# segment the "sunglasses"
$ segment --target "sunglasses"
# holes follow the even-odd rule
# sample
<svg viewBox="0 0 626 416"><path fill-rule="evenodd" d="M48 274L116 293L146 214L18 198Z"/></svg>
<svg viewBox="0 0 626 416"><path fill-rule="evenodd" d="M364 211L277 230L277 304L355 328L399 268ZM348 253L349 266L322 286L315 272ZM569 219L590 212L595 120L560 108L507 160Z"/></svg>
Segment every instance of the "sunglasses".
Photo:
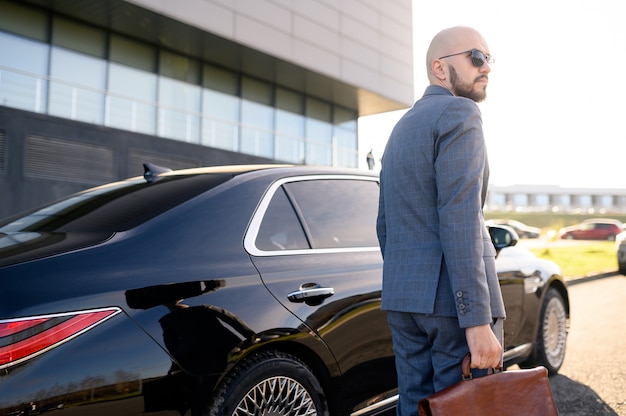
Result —
<svg viewBox="0 0 626 416"><path fill-rule="evenodd" d="M475 49L465 51L453 54L447 55L437 59L441 59L468 53L470 54L471 60L473 65L478 68L482 67L485 63L485 62L492 66L495 62L495 59L489 54L485 55L482 51Z"/></svg>

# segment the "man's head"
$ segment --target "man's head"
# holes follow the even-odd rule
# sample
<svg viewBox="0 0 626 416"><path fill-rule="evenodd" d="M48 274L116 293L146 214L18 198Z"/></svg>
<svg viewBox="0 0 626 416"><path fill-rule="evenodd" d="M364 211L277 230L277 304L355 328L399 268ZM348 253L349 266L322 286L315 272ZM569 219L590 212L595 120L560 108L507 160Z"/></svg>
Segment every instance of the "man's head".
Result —
<svg viewBox="0 0 626 416"><path fill-rule="evenodd" d="M491 70L490 65L493 61L489 53L488 45L480 33L471 28L459 26L442 30L433 39L427 52L427 71L430 85L440 85L446 88L456 95L472 99L476 102L482 102L486 97L486 90L488 82L488 75Z"/></svg>

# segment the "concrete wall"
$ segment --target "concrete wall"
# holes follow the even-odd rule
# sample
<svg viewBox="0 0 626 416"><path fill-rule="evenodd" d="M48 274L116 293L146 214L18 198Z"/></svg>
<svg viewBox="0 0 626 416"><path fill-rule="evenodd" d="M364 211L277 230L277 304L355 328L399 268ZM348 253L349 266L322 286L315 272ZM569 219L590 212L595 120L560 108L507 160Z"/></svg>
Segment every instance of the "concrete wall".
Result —
<svg viewBox="0 0 626 416"><path fill-rule="evenodd" d="M216 0L126 0L129 2L267 54L338 80L360 89L359 106L362 115L377 112L375 93L409 107L414 101L413 75L412 0L238 0L234 1Z"/></svg>

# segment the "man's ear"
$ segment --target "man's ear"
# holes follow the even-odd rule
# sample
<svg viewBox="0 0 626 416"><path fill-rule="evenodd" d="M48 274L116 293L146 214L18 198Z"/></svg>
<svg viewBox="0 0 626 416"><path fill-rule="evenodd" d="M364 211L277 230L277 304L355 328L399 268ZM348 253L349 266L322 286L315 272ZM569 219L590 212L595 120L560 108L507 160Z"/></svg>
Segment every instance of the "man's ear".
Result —
<svg viewBox="0 0 626 416"><path fill-rule="evenodd" d="M446 68L444 64L441 60L437 59L436 59L432 61L431 66L431 71L433 75L434 76L441 81L445 81L447 77Z"/></svg>

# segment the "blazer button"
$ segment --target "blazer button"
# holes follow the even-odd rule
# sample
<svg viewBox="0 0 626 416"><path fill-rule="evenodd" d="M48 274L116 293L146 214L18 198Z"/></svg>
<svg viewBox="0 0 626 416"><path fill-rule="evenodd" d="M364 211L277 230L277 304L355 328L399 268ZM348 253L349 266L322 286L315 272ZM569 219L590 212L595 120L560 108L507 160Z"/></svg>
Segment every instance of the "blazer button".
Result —
<svg viewBox="0 0 626 416"><path fill-rule="evenodd" d="M457 291L456 294L457 298L458 296L459 298L463 296L463 292L461 291Z"/></svg>

